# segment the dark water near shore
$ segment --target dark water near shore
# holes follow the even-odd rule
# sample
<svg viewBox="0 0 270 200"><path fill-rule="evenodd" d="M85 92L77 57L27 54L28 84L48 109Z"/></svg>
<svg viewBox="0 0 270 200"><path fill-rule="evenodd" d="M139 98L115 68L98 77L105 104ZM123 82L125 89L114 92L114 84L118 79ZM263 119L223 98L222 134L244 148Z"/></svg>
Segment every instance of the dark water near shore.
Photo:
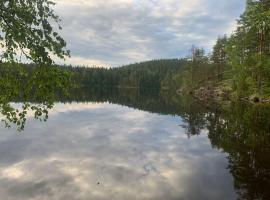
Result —
<svg viewBox="0 0 270 200"><path fill-rule="evenodd" d="M252 106L241 103L226 103L221 106L211 102L199 102L189 97L179 97L169 93L155 93L131 90L127 91L107 91L89 92L78 91L74 93L72 97L59 100L49 114L49 119L45 124L29 118L25 130L20 133L13 129L0 128L0 199L11 200L45 199L54 200L70 199L75 200L98 199L110 200L135 199L168 200L181 199L186 200L270 199L270 108L265 106Z"/></svg>

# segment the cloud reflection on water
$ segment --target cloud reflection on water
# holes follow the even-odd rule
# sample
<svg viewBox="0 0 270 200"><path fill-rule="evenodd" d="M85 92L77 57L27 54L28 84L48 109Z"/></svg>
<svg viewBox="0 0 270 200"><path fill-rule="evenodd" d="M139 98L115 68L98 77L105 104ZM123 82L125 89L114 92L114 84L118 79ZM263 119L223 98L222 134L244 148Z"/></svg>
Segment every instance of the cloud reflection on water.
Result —
<svg viewBox="0 0 270 200"><path fill-rule="evenodd" d="M185 133L185 129L179 126L182 118L158 115L110 104L74 104L57 104L51 114L48 123L36 123L30 120L25 132L21 134L16 133L12 130L0 129L0 194L2 199L14 200L43 199L57 200L66 199L76 199L80 200L89 199L156 199L191 199L234 199L233 180L226 168L227 164L226 155L212 148L206 134L188 139Z"/></svg>

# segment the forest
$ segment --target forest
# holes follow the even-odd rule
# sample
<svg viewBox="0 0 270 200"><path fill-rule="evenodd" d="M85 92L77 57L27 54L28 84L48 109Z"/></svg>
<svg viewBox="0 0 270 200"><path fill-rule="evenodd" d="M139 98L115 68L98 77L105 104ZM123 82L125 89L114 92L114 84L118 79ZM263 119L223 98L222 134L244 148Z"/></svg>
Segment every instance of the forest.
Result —
<svg viewBox="0 0 270 200"><path fill-rule="evenodd" d="M220 36L217 40L210 54L200 47L192 46L190 50L190 55L184 58L172 59L164 59L148 61L114 68L84 67L80 66L54 66L53 76L58 73L58 78L55 82L61 85L67 85L66 81L70 81L75 87L88 88L110 88L114 87L125 88L137 88L141 90L151 89L159 91L162 90L172 90L184 94L193 94L202 97L227 97L233 99L251 99L255 101L262 101L269 102L270 90L270 0L264 0L256 1L248 0L245 11L237 21L238 23L236 30L229 36ZM35 73L35 64L26 64L22 65L21 69L8 67L4 61L0 66L1 76L3 81L7 72L17 73L16 80L28 80L27 75ZM60 71L64 72L65 83L61 82ZM2 91L6 86L4 80L2 86Z"/></svg>
<svg viewBox="0 0 270 200"><path fill-rule="evenodd" d="M204 54L203 50L192 48L191 64L188 70L184 71L180 78L181 88L185 90L190 88L194 89L198 89L198 87L205 87L213 91L218 91L222 93L227 93L236 98L251 98L256 101L263 100L265 97L269 102L270 86L270 20L270 0L253 1L249 0L247 2L245 11L238 20L238 26L231 36L224 36L218 38L213 48L212 55L207 57Z"/></svg>

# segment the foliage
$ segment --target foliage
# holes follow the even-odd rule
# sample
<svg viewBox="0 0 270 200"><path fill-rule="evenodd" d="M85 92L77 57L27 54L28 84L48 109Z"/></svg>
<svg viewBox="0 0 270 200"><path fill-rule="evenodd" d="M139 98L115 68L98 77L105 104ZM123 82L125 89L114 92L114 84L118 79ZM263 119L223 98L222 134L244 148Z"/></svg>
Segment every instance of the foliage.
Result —
<svg viewBox="0 0 270 200"><path fill-rule="evenodd" d="M190 67L186 70L182 72L179 82L182 85L179 85L182 91L192 91L201 87L214 88L219 88L222 90L224 85L231 88L231 89L238 98L247 97L254 95L263 98L270 96L270 64L270 0L248 0L245 11L238 21L238 27L230 37L219 37L214 45L212 54L209 59L203 54L203 50L195 47L192 48L191 63Z"/></svg>
<svg viewBox="0 0 270 200"><path fill-rule="evenodd" d="M0 113L3 115L2 120L8 128L14 123L18 128L18 130L23 130L26 122L27 115L30 110L34 114L34 118L44 121L48 120L48 110L51 109L56 98L61 95L66 95L71 85L70 76L70 72L61 68L55 66L47 67L36 67L33 65L27 65L28 68L20 64L0 64L0 88L1 92L0 99ZM16 107L11 103L16 101L21 102L20 107Z"/></svg>
<svg viewBox="0 0 270 200"><path fill-rule="evenodd" d="M0 3L0 65L0 87L1 91L0 98L0 112L2 115L2 121L9 127L12 123L17 125L19 130L23 130L28 111L32 109L35 118L47 120L48 116L48 110L52 107L55 96L57 92L66 93L69 86L70 88L70 74L66 71L54 66L53 56L63 59L71 53L65 49L66 43L62 37L54 30L56 26L61 29L59 24L60 20L58 16L54 14L52 7L54 3L48 0L2 0ZM29 61L35 64L29 72L18 62ZM22 104L21 109L14 107L10 102L17 98L21 99ZM34 105L29 104L30 99L38 103Z"/></svg>
<svg viewBox="0 0 270 200"><path fill-rule="evenodd" d="M66 44L62 37L60 37L58 33L53 30L53 25L49 24L55 21L58 25L60 20L58 16L54 14L54 13L51 7L55 4L48 0L2 0L0 3L0 44L2 49L5 49L1 55L1 61L11 62L18 61L18 51L28 59L39 65L51 65L53 62L51 55L52 53L58 57L63 58L69 55L69 51L64 49Z"/></svg>
<svg viewBox="0 0 270 200"><path fill-rule="evenodd" d="M269 81L269 62L270 50L269 46L270 38L269 34L270 32L270 5L268 0L261 0L259 1L247 1L246 10L238 22L238 27L234 34L230 37L227 46L227 52L229 55L229 60L235 72L234 80L235 84L235 90L238 92L239 96L249 95L253 94L257 94L260 96L265 96L269 95L269 90L268 90L270 82Z"/></svg>
<svg viewBox="0 0 270 200"><path fill-rule="evenodd" d="M73 81L79 85L83 87L102 88L118 87L127 88L139 88L143 89L148 88L156 89L167 88L176 89L177 84L175 83L174 76L182 71L187 67L189 62L185 59L167 59L165 60L156 60L139 63L131 64L126 66L115 68L97 68L75 67L67 67L74 75Z"/></svg>

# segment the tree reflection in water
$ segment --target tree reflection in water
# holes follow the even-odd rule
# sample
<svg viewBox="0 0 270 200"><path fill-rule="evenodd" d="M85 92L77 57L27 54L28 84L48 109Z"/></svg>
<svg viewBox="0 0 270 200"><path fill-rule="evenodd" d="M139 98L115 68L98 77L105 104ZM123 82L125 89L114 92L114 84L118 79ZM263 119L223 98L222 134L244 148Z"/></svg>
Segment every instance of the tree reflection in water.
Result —
<svg viewBox="0 0 270 200"><path fill-rule="evenodd" d="M270 107L259 105L248 105L241 102L232 103L228 102L221 105L213 102L201 102L189 97L181 97L169 92L160 92L154 91L142 92L135 90L124 90L110 89L94 90L88 89L87 92L78 90L72 94L76 96L65 99L64 101L107 102L123 105L150 112L162 114L176 115L181 117L184 122L183 126L185 127L188 137L192 137L207 132L213 148L216 148L228 154L228 168L234 179L234 187L238 194L238 199L270 199L270 119Z"/></svg>
<svg viewBox="0 0 270 200"><path fill-rule="evenodd" d="M1 73L1 80L0 84L1 92L1 104L0 108L1 112L4 117L3 119L7 126L13 123L17 124L21 131L24 127L27 111L32 110L36 119L46 120L48 117L48 110L51 109L55 101L68 102L106 102L123 105L150 112L155 113L180 116L183 120L183 125L186 129L186 134L191 137L207 132L208 136L213 148L216 148L228 154L228 168L234 179L234 187L238 194L238 199L270 199L270 108L266 106L256 105L249 105L239 102L219 105L212 102L200 102L190 97L182 97L170 92L128 90L112 88L94 90L90 88L72 90L70 96L63 96L68 92L69 84L69 75L62 72L55 68L38 68L33 70L31 74L26 74L16 68L11 68L5 74ZM10 102L20 102L23 98L22 109L18 111ZM19 84L20 80L23 84Z"/></svg>
<svg viewBox="0 0 270 200"><path fill-rule="evenodd" d="M269 189L270 185L270 113L270 109L264 106L250 106L240 103L236 103L231 105L227 108L220 111L217 110L211 113L207 119L209 123L207 127L209 131L209 138L213 146L222 150L228 153L229 167L230 171L234 178L234 184L239 195L239 199L270 199L270 193Z"/></svg>

